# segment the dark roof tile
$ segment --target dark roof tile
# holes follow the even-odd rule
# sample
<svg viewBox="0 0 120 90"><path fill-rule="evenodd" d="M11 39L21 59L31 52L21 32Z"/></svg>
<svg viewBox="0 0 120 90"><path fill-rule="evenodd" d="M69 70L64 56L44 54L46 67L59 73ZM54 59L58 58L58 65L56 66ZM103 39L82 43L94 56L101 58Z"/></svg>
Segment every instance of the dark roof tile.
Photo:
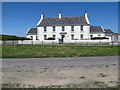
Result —
<svg viewBox="0 0 120 90"><path fill-rule="evenodd" d="M91 26L90 29L90 33L103 33L103 28L102 30L101 26Z"/></svg>
<svg viewBox="0 0 120 90"><path fill-rule="evenodd" d="M49 26L62 25L88 25L88 24L84 16L80 16L82 17L64 17L60 18L56 17L48 18L44 18L38 26Z"/></svg>
<svg viewBox="0 0 120 90"><path fill-rule="evenodd" d="M30 28L28 32L27 31L27 35L36 35L37 33L37 28Z"/></svg>
<svg viewBox="0 0 120 90"><path fill-rule="evenodd" d="M106 34L113 34L114 32L109 29L104 29Z"/></svg>

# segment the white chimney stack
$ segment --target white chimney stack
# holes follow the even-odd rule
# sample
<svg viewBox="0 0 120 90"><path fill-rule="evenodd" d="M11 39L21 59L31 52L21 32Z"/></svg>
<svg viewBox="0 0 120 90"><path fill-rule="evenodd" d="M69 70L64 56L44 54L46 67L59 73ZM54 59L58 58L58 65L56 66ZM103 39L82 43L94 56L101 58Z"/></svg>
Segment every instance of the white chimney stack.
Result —
<svg viewBox="0 0 120 90"><path fill-rule="evenodd" d="M62 14L63 13L59 12L59 18L62 18Z"/></svg>
<svg viewBox="0 0 120 90"><path fill-rule="evenodd" d="M90 23L88 17L87 11L85 11L84 15L86 20L89 25Z"/></svg>
<svg viewBox="0 0 120 90"><path fill-rule="evenodd" d="M44 13L41 14L41 19L45 18L44 17Z"/></svg>
<svg viewBox="0 0 120 90"><path fill-rule="evenodd" d="M39 25L44 18L44 13L42 13L41 16L41 18L37 24L37 27Z"/></svg>

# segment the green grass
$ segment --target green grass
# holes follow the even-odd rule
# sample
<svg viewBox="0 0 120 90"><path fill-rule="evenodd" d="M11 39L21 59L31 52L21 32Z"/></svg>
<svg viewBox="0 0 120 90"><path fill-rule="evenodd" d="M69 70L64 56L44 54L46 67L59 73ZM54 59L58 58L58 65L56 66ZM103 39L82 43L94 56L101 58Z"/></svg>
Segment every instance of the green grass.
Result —
<svg viewBox="0 0 120 90"><path fill-rule="evenodd" d="M120 47L116 46L100 46L102 47L96 46L50 46L34 45L2 45L2 57L5 58L40 58L55 57L82 57L97 56L113 56L118 55L118 48Z"/></svg>
<svg viewBox="0 0 120 90"><path fill-rule="evenodd" d="M97 42L99 43L64 43L64 45L109 45L109 43L101 43Z"/></svg>

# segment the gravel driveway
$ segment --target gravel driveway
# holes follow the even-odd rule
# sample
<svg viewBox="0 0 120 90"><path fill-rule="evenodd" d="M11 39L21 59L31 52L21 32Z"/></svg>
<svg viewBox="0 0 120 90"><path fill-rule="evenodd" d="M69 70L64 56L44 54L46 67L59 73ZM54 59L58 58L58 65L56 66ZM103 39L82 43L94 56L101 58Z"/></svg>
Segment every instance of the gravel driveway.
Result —
<svg viewBox="0 0 120 90"><path fill-rule="evenodd" d="M80 87L84 88L89 87L87 88L94 87L109 87L116 86L118 83L118 56L103 56L101 57L84 57L66 58L31 58L13 59L3 59L2 62L2 76L3 82L2 80L3 86L4 87L18 87L22 88L27 87L69 87Z"/></svg>

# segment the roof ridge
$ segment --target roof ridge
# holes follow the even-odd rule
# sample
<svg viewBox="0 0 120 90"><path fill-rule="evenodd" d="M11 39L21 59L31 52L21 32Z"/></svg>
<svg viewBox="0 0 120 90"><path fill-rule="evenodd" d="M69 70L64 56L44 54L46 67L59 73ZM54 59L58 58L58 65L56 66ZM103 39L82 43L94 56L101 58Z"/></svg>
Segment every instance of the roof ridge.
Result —
<svg viewBox="0 0 120 90"><path fill-rule="evenodd" d="M64 18L70 18L81 17L85 17L83 16L76 16L74 17L61 17ZM44 17L47 18L60 18L58 17Z"/></svg>

